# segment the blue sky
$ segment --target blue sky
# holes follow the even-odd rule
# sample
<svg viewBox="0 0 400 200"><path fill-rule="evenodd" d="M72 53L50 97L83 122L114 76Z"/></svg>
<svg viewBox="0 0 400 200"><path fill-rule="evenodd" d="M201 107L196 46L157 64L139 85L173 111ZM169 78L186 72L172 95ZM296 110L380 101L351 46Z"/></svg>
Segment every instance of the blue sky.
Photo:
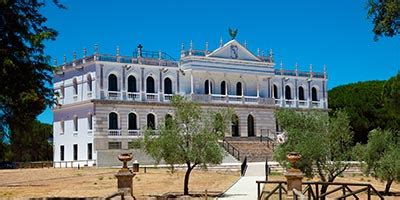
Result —
<svg viewBox="0 0 400 200"><path fill-rule="evenodd" d="M384 80L396 74L400 69L400 37L392 38L382 38L377 42L373 41L372 25L371 20L367 19L366 0L356 1L341 0L331 1L310 0L306 1L270 1L264 0L254 1L250 0L244 1L219 1L215 0L187 1L172 0L168 1L142 1L122 0L118 1L88 0L83 1L73 0L61 0L69 9L61 10L50 4L41 11L48 19L47 25L57 30L59 35L56 41L46 42L46 52L61 63L65 53L70 61L74 50L77 51L78 58L82 56L84 47L88 48L88 52L93 53L93 44L99 44L100 52L105 53L114 53L119 45L122 55L131 55L139 43L143 45L145 50L161 50L178 59L182 41L188 46L191 39L195 49L204 49L205 42L209 42L210 49L217 48L221 36L225 42L230 38L227 31L228 27L238 28L237 40L243 44L246 39L249 49L256 53L257 48L263 49L266 53L272 47L277 63L283 61L285 69L293 69L296 61L302 70L309 70L309 64L313 64L313 70L322 71L323 65L327 66L329 79L328 87L332 88L339 85L366 80ZM52 123L52 110L48 109L38 117L42 122Z"/></svg>

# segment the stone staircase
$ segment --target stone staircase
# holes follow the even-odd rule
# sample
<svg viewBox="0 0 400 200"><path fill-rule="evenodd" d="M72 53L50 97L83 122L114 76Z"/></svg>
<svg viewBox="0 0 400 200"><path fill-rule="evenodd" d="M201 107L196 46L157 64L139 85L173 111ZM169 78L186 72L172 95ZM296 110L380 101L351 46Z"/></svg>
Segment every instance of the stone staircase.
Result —
<svg viewBox="0 0 400 200"><path fill-rule="evenodd" d="M257 138L225 138L223 147L233 156L239 159L239 160L243 160L246 155L247 157L247 162L265 162L267 158L270 160L272 159L272 154L274 146L274 142L270 140L264 138L264 140Z"/></svg>

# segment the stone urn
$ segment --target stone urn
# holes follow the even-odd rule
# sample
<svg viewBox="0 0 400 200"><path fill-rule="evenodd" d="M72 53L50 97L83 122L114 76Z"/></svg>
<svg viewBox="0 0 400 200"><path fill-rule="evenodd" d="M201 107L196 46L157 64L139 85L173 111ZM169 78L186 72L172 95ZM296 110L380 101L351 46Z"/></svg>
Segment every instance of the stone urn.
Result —
<svg viewBox="0 0 400 200"><path fill-rule="evenodd" d="M287 158L288 160L291 164L291 169L288 170L292 171L299 171L299 170L296 163L301 159L301 155L299 153L295 152L290 152L287 154Z"/></svg>
<svg viewBox="0 0 400 200"><path fill-rule="evenodd" d="M122 170L123 169L129 170L128 169L128 165L127 163L133 159L133 157L132 153L125 153L118 155L118 159L122 162L123 162Z"/></svg>

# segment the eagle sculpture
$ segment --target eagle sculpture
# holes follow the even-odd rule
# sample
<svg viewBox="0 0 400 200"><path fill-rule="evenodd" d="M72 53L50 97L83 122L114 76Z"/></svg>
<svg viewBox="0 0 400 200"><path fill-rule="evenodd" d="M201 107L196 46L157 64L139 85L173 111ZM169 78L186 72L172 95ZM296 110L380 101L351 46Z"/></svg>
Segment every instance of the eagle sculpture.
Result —
<svg viewBox="0 0 400 200"><path fill-rule="evenodd" d="M236 36L238 31L237 29L229 28L228 31L229 29L229 33L233 41L234 38L235 39Z"/></svg>

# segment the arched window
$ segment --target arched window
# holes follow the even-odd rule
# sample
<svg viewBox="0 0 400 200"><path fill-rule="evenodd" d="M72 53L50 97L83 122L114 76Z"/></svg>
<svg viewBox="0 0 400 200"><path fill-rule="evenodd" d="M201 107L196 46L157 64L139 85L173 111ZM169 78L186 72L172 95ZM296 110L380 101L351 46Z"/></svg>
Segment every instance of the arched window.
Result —
<svg viewBox="0 0 400 200"><path fill-rule="evenodd" d="M302 86L300 86L298 90L299 100L305 100L304 94L304 90Z"/></svg>
<svg viewBox="0 0 400 200"><path fill-rule="evenodd" d="M155 115L151 113L150 112L147 116L147 128L153 130L157 129L156 128L155 119Z"/></svg>
<svg viewBox="0 0 400 200"><path fill-rule="evenodd" d="M78 94L78 87L77 80L75 77L73 80L73 94L76 95Z"/></svg>
<svg viewBox="0 0 400 200"><path fill-rule="evenodd" d="M113 74L110 74L108 77L108 91L118 91L118 85L117 76Z"/></svg>
<svg viewBox="0 0 400 200"><path fill-rule="evenodd" d="M289 100L292 99L291 94L291 87L288 85L286 85L285 88L285 99Z"/></svg>
<svg viewBox="0 0 400 200"><path fill-rule="evenodd" d="M254 117L252 115L248 115L247 121L248 127L248 137L252 137L255 136L254 127Z"/></svg>
<svg viewBox="0 0 400 200"><path fill-rule="evenodd" d="M129 113L128 118L128 130L135 130L139 129L137 127L137 117L135 113Z"/></svg>
<svg viewBox="0 0 400 200"><path fill-rule="evenodd" d="M221 86L221 93L219 94L223 95L226 95L227 94L226 91L226 82L224 81L222 81L221 84L220 88Z"/></svg>
<svg viewBox="0 0 400 200"><path fill-rule="evenodd" d="M112 113L109 113L109 127L107 127L111 130L115 130L118 129L118 114L114 112L110 112Z"/></svg>
<svg viewBox="0 0 400 200"><path fill-rule="evenodd" d="M172 122L173 118L172 115L168 114L166 114L165 117L165 125L168 129L169 128L172 126Z"/></svg>
<svg viewBox="0 0 400 200"><path fill-rule="evenodd" d="M136 80L135 76L131 75L128 77L128 92L137 92L136 81Z"/></svg>
<svg viewBox="0 0 400 200"><path fill-rule="evenodd" d="M155 83L154 79L150 76L148 78L147 76L146 83L146 92L149 93L155 93Z"/></svg>
<svg viewBox="0 0 400 200"><path fill-rule="evenodd" d="M172 82L170 78L165 78L164 81L164 94L172 94Z"/></svg>
<svg viewBox="0 0 400 200"><path fill-rule="evenodd" d="M232 118L231 124L232 122L231 128L231 132L233 137L238 137L240 136L239 129L239 119L237 115L233 115Z"/></svg>
<svg viewBox="0 0 400 200"><path fill-rule="evenodd" d="M273 96L276 100L277 99L279 98L278 93L278 88L274 83L273 88Z"/></svg>
<svg viewBox="0 0 400 200"><path fill-rule="evenodd" d="M212 84L210 80L206 80L204 86L204 90L205 92L203 93L208 94L212 94Z"/></svg>
<svg viewBox="0 0 400 200"><path fill-rule="evenodd" d="M312 89L312 101L318 101L317 89L314 87Z"/></svg>
<svg viewBox="0 0 400 200"><path fill-rule="evenodd" d="M90 93L92 90L92 78L90 74L88 74L87 77L87 89Z"/></svg>
<svg viewBox="0 0 400 200"><path fill-rule="evenodd" d="M236 95L238 96L242 96L242 83L240 82L239 81L236 85Z"/></svg>

